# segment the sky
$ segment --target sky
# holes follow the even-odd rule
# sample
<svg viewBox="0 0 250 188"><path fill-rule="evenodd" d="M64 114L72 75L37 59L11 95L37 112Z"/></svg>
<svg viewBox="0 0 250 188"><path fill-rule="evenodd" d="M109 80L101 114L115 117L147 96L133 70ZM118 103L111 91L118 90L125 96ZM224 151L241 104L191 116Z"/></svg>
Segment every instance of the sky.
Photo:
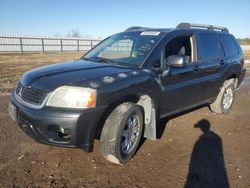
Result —
<svg viewBox="0 0 250 188"><path fill-rule="evenodd" d="M209 24L227 27L232 34L239 38L243 38L250 37L250 0L159 0L0 0L0 34L41 36L52 36L59 35L64 36L72 29L79 31L82 36L87 36L95 38L104 38L112 34L122 31L131 26L137 26L169 28L173 28L181 22L185 22Z"/></svg>

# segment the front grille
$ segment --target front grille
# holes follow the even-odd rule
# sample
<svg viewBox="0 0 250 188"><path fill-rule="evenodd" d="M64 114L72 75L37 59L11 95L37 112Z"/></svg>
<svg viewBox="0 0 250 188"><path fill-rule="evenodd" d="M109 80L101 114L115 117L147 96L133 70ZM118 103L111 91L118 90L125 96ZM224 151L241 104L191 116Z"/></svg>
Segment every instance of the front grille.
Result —
<svg viewBox="0 0 250 188"><path fill-rule="evenodd" d="M18 96L24 101L31 104L39 106L42 105L42 104L44 101L49 92L49 91L42 89L35 88L31 87L26 87L22 86L20 82L19 82L17 86L15 91L17 96Z"/></svg>

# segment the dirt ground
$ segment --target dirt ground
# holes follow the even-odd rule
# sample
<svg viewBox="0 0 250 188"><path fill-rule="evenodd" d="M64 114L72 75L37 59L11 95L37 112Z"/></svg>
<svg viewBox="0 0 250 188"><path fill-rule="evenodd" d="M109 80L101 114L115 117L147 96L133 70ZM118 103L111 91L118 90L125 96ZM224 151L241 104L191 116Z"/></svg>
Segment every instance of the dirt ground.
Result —
<svg viewBox="0 0 250 188"><path fill-rule="evenodd" d="M242 85L237 92L232 111L227 115L214 115L206 106L174 117L159 121L160 128L158 134L159 139L152 141L146 140L134 157L128 164L122 166L111 164L101 157L99 150L101 145L97 139L93 153L86 153L79 149L72 149L49 146L36 143L19 129L8 116L8 105L9 93L22 73L34 67L74 58L79 58L81 54L38 54L34 55L0 55L0 173L0 187L105 187L171 187L175 188L182 187L222 187L245 188L250 187L250 93L250 66L248 66L248 72Z"/></svg>

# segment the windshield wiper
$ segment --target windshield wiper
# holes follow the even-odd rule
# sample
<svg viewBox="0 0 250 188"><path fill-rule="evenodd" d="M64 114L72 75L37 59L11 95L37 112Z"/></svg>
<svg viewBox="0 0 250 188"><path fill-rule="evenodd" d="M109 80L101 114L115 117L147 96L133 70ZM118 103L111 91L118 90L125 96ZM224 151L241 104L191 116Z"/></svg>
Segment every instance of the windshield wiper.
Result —
<svg viewBox="0 0 250 188"><path fill-rule="evenodd" d="M102 57L92 57L87 59L89 60L97 62L104 62L112 64L116 64L118 63L110 59Z"/></svg>
<svg viewBox="0 0 250 188"><path fill-rule="evenodd" d="M80 59L88 61L90 61L90 59L89 58L81 57Z"/></svg>

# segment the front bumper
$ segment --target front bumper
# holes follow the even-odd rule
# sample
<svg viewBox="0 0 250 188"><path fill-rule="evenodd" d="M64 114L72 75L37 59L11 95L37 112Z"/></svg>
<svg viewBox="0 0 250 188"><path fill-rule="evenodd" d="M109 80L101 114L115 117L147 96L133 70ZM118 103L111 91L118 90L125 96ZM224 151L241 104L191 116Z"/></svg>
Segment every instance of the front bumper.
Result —
<svg viewBox="0 0 250 188"><path fill-rule="evenodd" d="M38 142L51 145L69 147L78 147L82 148L86 151L89 152L93 150L93 144L97 125L100 118L105 108L106 107L98 107L89 109L79 110L65 109L49 107L45 106L40 109L35 109L27 107L16 100L13 92L10 99L11 107L14 104L15 116L12 111L12 120L14 116L15 121L22 129L25 132L32 138Z"/></svg>

